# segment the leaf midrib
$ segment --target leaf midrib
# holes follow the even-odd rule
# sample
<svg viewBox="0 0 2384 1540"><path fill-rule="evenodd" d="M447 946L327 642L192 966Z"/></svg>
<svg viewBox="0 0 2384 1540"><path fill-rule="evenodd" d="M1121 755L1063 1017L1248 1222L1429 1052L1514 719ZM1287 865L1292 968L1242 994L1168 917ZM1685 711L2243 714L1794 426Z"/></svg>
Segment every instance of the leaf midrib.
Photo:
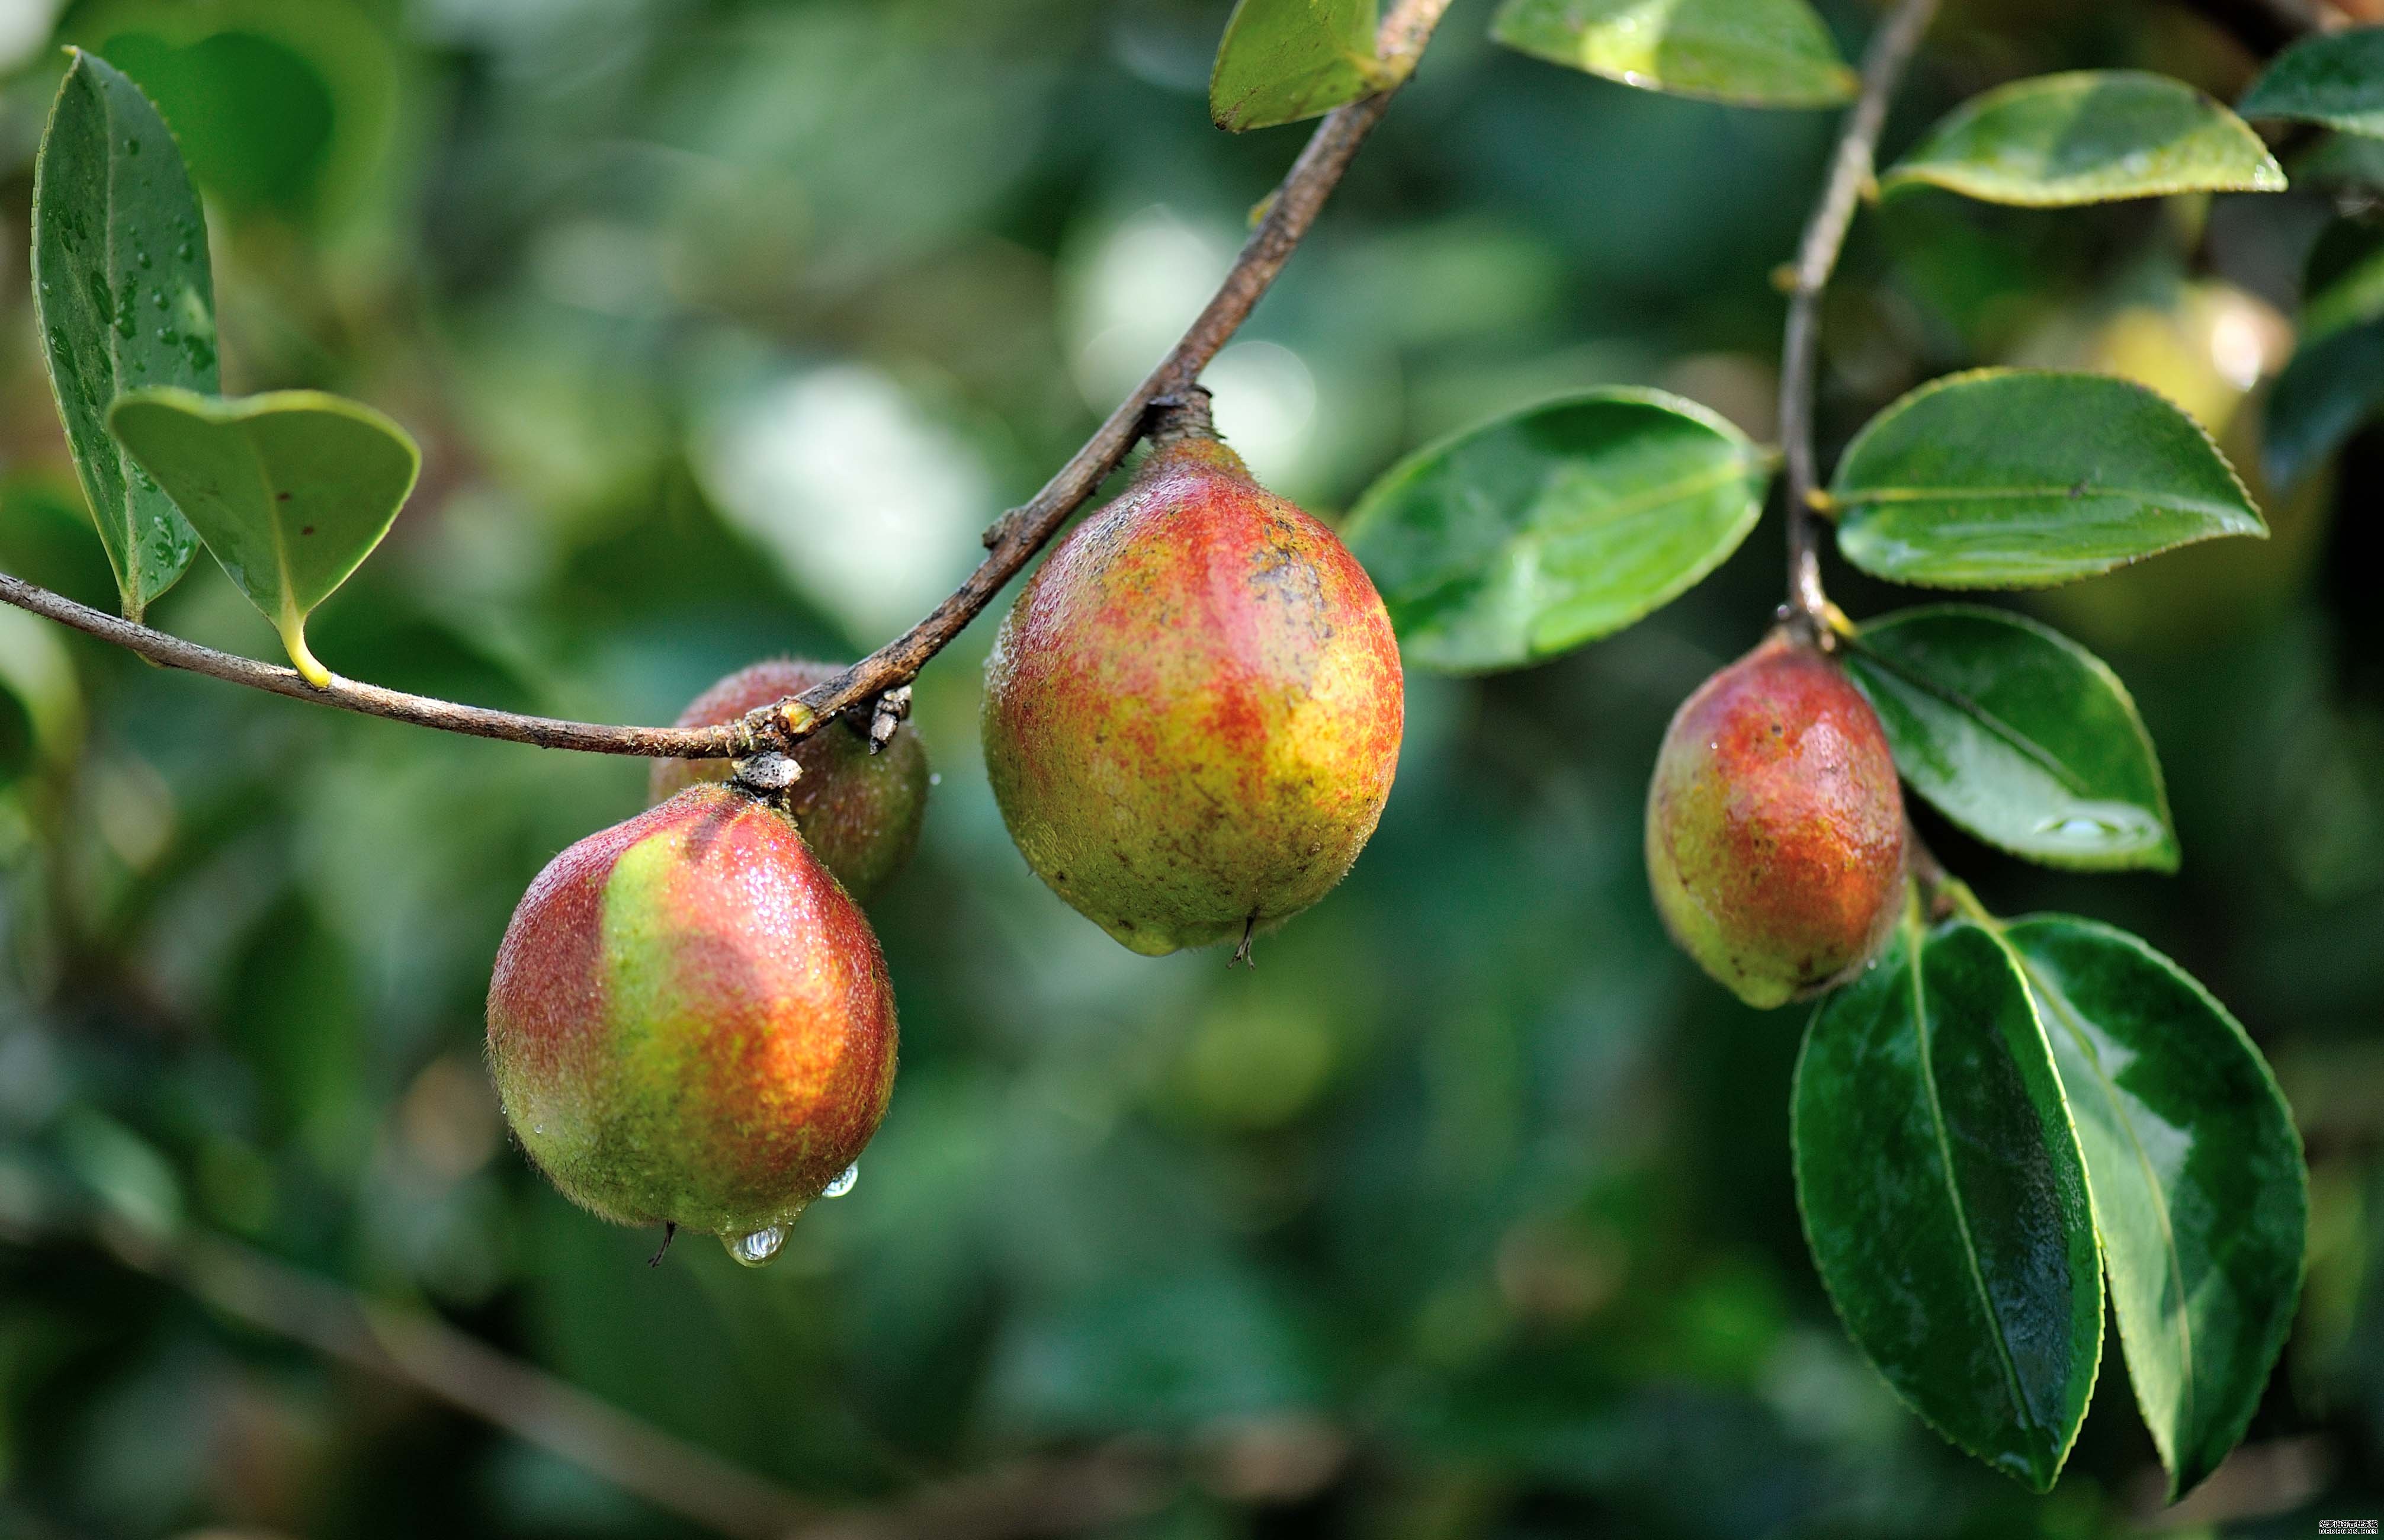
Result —
<svg viewBox="0 0 2384 1540"><path fill-rule="evenodd" d="M2092 797L2094 789L2053 753L1962 692L1943 686L1897 659L1857 639L1855 645L1864 657L1940 702L1968 715L2027 758L2039 764L2079 799Z"/></svg>
<svg viewBox="0 0 2384 1540"><path fill-rule="evenodd" d="M2175 493L2149 491L2116 483L2058 484L1976 487L1961 485L1882 487L1863 491L1839 491L1832 494L1839 506L1848 509L1882 504L1906 504L1924 502L2081 500L2092 498L2126 498L2164 509L2202 514L2226 520L2241 521L2242 508Z"/></svg>
<svg viewBox="0 0 2384 1540"><path fill-rule="evenodd" d="M1983 1271L1956 1173L1950 1139L1933 1071L1933 1057L1929 1032L1924 962L1925 936L1915 920L1909 920L1914 1033L1920 1061L1921 1076L1947 1188L1971 1280L1991 1326L1991 1333L2018 1420L2025 1426L2038 1427L2021 1386L2002 1319L1984 1281Z"/></svg>

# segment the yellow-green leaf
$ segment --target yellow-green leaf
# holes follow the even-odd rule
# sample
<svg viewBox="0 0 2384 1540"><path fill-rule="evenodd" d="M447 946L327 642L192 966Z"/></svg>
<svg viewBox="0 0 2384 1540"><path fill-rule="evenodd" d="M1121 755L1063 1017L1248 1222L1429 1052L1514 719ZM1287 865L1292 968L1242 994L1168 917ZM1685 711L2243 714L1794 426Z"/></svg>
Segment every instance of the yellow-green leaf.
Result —
<svg viewBox="0 0 2384 1540"><path fill-rule="evenodd" d="M2028 206L2065 206L2193 192L2278 192L2287 187L2285 175L2254 131L2228 108L2182 81L2140 70L2060 72L2015 81L1974 98L1955 110L1879 180L1883 192L1917 184L1934 184L1981 201Z"/></svg>
<svg viewBox="0 0 2384 1540"><path fill-rule="evenodd" d="M1211 107L1214 122L1232 132L1273 126L1318 116L1391 84L1391 70L1376 57L1377 0L1238 0L1221 42L1211 79Z"/></svg>
<svg viewBox="0 0 2384 1540"><path fill-rule="evenodd" d="M121 397L109 414L109 427L141 466L172 495L226 572L278 629L295 666L311 683L328 684L330 673L307 650L304 631L306 615L339 587L381 540L410 493L419 470L419 451L403 428L372 408L330 394L299 391L226 400L173 389L153 389Z"/></svg>
<svg viewBox="0 0 2384 1540"><path fill-rule="evenodd" d="M1856 94L1856 78L1840 56L1825 26L1804 0L1507 0L1493 21L1494 39L1528 55L1644 89L1744 106L1815 108L1844 103Z"/></svg>

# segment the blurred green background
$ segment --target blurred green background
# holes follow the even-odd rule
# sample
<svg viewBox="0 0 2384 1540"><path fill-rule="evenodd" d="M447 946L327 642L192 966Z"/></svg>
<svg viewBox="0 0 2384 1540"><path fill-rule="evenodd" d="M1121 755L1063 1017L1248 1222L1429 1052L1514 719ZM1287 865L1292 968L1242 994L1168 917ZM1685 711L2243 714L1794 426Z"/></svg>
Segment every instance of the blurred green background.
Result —
<svg viewBox="0 0 2384 1540"><path fill-rule="evenodd" d="M1137 959L1050 897L1011 848L982 777L975 719L988 618L921 677L916 717L941 776L918 861L874 909L901 1003L902 1078L853 1196L813 1210L768 1272L602 1224L565 1206L509 1148L480 1064L482 992L511 906L556 850L639 806L643 764L441 737L175 676L1 609L0 949L0 1536L702 1534L594 1472L155 1276L172 1236L227 1237L419 1319L424 1311L812 1501L865 1509L1038 1454L1123 1447L1156 1475L1092 1532L1125 1537L2089 1536L2137 1530L2289 1535L2384 1506L2384 437L2308 488L2264 492L2278 539L2185 554L2043 600L2134 686L2164 753L2188 860L2177 878L2069 876L2013 864L1931 822L1935 845L2000 910L2071 909L2138 928L2228 1000L2275 1061L2310 1147L2314 1218L2302 1319L2240 1459L2170 1515L2114 1348L2068 1474L2042 1500L1964 1459L1900 1409L1842 1334L1807 1261L1789 1177L1786 1087L1804 1013L1745 1012L1664 942L1644 887L1638 807L1662 725L1700 677L1755 640L1780 590L1776 515L1712 581L1642 626L1541 669L1473 682L1411 677L1407 750L1384 826L1348 882L1230 973L1223 952ZM372 401L424 441L426 479L385 547L315 621L317 652L347 676L489 705L616 721L664 722L714 677L766 653L851 658L913 621L979 555L977 531L1065 457L1198 306L1303 132L1217 133L1202 98L1223 0L11 0L0 11L0 568L113 607L39 366L24 265L32 159L66 42L98 49L150 89L180 135L213 217L228 391L316 385ZM1486 0L1464 0L1275 292L1209 372L1223 428L1273 485L1331 517L1401 451L1526 400L1593 382L1659 383L1771 434L1782 262L1818 180L1831 115L1737 111L1632 92L1493 49ZM2250 461L2262 378L2288 353L2304 255L2329 228L2356 242L2376 193L2361 188L2028 214L1919 193L1862 221L1828 314L1824 447L1929 374L1981 361L2069 361L2154 375ZM1950 4L1888 135L1891 152L1958 98L2018 74L2104 64L2164 68L2231 97L2254 66L2222 32L2167 0ZM272 633L205 558L151 616L177 634L269 659ZM1900 601L1833 565L1833 593L1858 615ZM1851 54L1874 14L1823 5Z"/></svg>

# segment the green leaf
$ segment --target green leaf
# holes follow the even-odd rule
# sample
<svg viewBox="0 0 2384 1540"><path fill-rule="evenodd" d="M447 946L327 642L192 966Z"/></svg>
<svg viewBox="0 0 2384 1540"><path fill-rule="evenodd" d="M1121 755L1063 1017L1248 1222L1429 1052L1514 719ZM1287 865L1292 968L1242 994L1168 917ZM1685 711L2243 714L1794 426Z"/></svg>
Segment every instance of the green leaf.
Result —
<svg viewBox="0 0 2384 1540"><path fill-rule="evenodd" d="M2303 273L2300 342L2303 348L2348 327L2384 317L2384 233L2360 220L2338 219L2330 224L2313 247Z"/></svg>
<svg viewBox="0 0 2384 1540"><path fill-rule="evenodd" d="M1738 105L1788 107L1827 106L1853 99L1857 84L1856 74L1842 60L1825 26L1803 0L1507 0L1493 21L1492 37L1521 52L1633 86Z"/></svg>
<svg viewBox="0 0 2384 1540"><path fill-rule="evenodd" d="M2384 318L2340 329L2299 348L2278 379L2267 403L2264 426L2263 469L2278 489L2288 490L2318 466L2384 405Z"/></svg>
<svg viewBox="0 0 2384 1540"><path fill-rule="evenodd" d="M401 427L369 407L317 391L283 391L229 401L168 389L135 391L117 402L108 425L140 465L176 498L228 575L278 628L298 671L319 687L331 677L306 648L304 630L306 615L342 583L382 539L413 488L421 463L416 446Z"/></svg>
<svg viewBox="0 0 2384 1540"><path fill-rule="evenodd" d="M1983 93L1956 108L1879 180L1882 192L1915 184L1934 184L1980 201L2030 206L2064 206L2192 192L2284 191L2287 179L2256 133L2227 108L2183 82L2146 72L2114 70L2061 73L2022 80Z"/></svg>
<svg viewBox="0 0 2384 1540"><path fill-rule="evenodd" d="M109 404L121 391L156 384L212 392L217 380L213 289L204 217L173 138L155 108L128 79L95 56L76 51L56 98L36 166L32 249L35 302L49 377L80 478L117 579L124 615L135 620L181 576L197 550L197 539L168 496L128 462L106 428Z"/></svg>
<svg viewBox="0 0 2384 1540"><path fill-rule="evenodd" d="M2238 110L2243 117L2306 121L2369 137L2384 137L2384 28L2367 28L2308 36L2277 56L2241 101Z"/></svg>
<svg viewBox="0 0 2384 1540"><path fill-rule="evenodd" d="M2241 1027L2198 983L2138 938L2094 922L2053 915L2024 918L2005 927L2041 1012L2076 1121L2122 1344L2140 1406L2171 1478L2172 1497L2207 1475L2242 1435L2293 1321L2306 1243L2307 1186L2299 1137L2275 1079Z"/></svg>
<svg viewBox="0 0 2384 1540"><path fill-rule="evenodd" d="M1898 612L1864 627L1844 654L1846 664L1880 715L1900 772L1910 785L1956 824L1989 843L2053 866L2175 870L2179 854L2154 746L2124 686L2104 662L2046 626L2005 611L1951 605Z"/></svg>
<svg viewBox="0 0 2384 1540"><path fill-rule="evenodd" d="M1795 1178L1808 1241L1822 1280L1850 1334L1903 1399L1955 1444L2041 1493L2052 1486L2083 1418L2100 1360L2103 1299L2100 1264L2081 1155L2042 1026L2010 952L1982 927L1961 920L1927 932L1914 909L1875 967L1817 1009L1797 1065L1792 1102Z"/></svg>
<svg viewBox="0 0 2384 1540"><path fill-rule="evenodd" d="M1391 84L1391 70L1375 56L1377 0L1239 0L1227 24L1211 73L1210 94L1212 119L1221 127L1235 132L1311 118Z"/></svg>
<svg viewBox="0 0 2384 1540"><path fill-rule="evenodd" d="M2157 393L2131 382L2099 375L1990 368L1941 379L1911 391L1872 419L1844 452L1833 482L1841 550L1850 562L1875 576L1920 586L1986 589L2047 587L2092 576L2183 544L2231 534L2266 538L2266 528L2241 483L2203 428Z"/></svg>
<svg viewBox="0 0 2384 1540"><path fill-rule="evenodd" d="M1693 403L1654 391L1609 388L1529 407L1424 449L1388 471L1360 500L1346 535L1380 590L1410 663L1429 668L1473 672L1517 666L1623 627L1690 588L1737 547L1758 518L1769 459L1725 419Z"/></svg>

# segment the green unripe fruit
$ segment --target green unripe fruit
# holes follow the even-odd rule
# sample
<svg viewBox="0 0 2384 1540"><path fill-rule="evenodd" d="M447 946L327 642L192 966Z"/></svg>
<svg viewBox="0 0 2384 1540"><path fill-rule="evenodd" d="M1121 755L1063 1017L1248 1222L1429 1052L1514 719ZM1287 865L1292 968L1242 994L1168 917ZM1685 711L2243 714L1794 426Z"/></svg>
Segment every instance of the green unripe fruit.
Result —
<svg viewBox="0 0 2384 1540"><path fill-rule="evenodd" d="M570 847L541 873L519 905L499 950L488 1007L488 1054L506 1115L525 1151L567 1198L604 1218L630 1225L673 1224L750 1243L739 1260L764 1260L786 1225L852 1166L884 1115L893 1083L898 1041L892 995L879 947L865 920L782 815L739 790L707 784Z"/></svg>
<svg viewBox="0 0 2384 1540"><path fill-rule="evenodd" d="M864 729L843 717L825 724L797 744L792 755L803 774L784 798L787 810L816 855L856 901L866 903L908 863L917 845L929 788L929 767L921 737L906 720L876 753L871 753ZM683 728L721 726L825 682L841 673L841 666L801 660L773 660L758 663L723 678L690 703L676 724ZM726 782L733 771L728 760L660 760L650 772L650 801L658 803L690 785Z"/></svg>
<svg viewBox="0 0 2384 1540"><path fill-rule="evenodd" d="M1680 708L1664 737L1648 796L1645 854L1658 908L1673 938L1710 975L1751 1005L1766 1009L1826 990L1859 972L1883 945L1903 907L1906 885L1906 825L1898 780L1884 733L1869 703L1828 657L1777 632L1753 652L1711 677Z"/></svg>
<svg viewBox="0 0 2384 1540"><path fill-rule="evenodd" d="M1393 781L1403 724L1403 685L1397 645L1384 607L1365 572L1328 528L1258 484L1196 412L1192 421L1161 434L1128 491L1062 540L1029 583L1002 626L987 664L983 728L988 776L1012 836L1032 868L1066 900L1131 950L1151 955L1245 937L1312 905L1345 875L1376 825Z"/></svg>

